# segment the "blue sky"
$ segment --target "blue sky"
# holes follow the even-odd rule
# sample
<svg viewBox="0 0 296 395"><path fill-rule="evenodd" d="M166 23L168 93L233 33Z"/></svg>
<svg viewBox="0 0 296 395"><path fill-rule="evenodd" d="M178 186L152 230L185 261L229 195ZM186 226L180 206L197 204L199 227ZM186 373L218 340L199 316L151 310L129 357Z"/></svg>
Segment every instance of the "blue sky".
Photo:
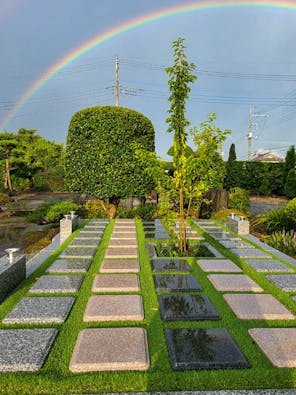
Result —
<svg viewBox="0 0 296 395"><path fill-rule="evenodd" d="M217 113L217 126L233 130L222 149L227 160L230 143L235 143L238 159L247 159L247 138L249 110L265 116L254 117L252 151L263 150L273 150L283 157L290 145L295 144L296 114L296 10L252 7L226 7L199 11L171 16L125 32L96 47L66 67L36 92L5 126L5 130L15 132L21 127L38 130L39 134L50 140L65 142L70 118L77 110L96 105L114 105L115 57L119 57L120 105L140 111L152 120L156 133L156 151L162 158L167 159L167 151L172 143L172 135L167 133L166 117L169 106L166 68L172 64L171 42L180 36L185 38L188 60L196 64L197 80L192 88L187 107L187 116L193 126L197 126L213 111ZM52 65L91 38L121 23L162 8L185 3L187 1L157 0L0 0L0 85L1 89L0 106L0 120L4 119L7 112L32 83Z"/></svg>

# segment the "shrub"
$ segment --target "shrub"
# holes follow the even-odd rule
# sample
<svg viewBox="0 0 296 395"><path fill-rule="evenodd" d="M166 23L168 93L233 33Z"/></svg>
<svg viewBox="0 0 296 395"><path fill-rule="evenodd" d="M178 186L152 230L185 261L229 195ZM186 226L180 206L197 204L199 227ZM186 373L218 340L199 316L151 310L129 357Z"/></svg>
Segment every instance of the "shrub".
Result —
<svg viewBox="0 0 296 395"><path fill-rule="evenodd" d="M288 174L284 188L285 195L289 198L295 198L296 196L296 171L295 169L291 169Z"/></svg>
<svg viewBox="0 0 296 395"><path fill-rule="evenodd" d="M87 200L84 205L84 211L87 218L105 218L107 217L106 212L103 208L101 202L97 199L89 199L91 200Z"/></svg>
<svg viewBox="0 0 296 395"><path fill-rule="evenodd" d="M278 250L283 252L291 256L295 256L296 254L296 232L292 230L288 231L283 230L283 231L274 233L270 236L267 239L267 243Z"/></svg>
<svg viewBox="0 0 296 395"><path fill-rule="evenodd" d="M30 213L29 213L27 217L29 221L34 223L41 224L46 222L45 220L45 216L47 213L50 207L54 203L50 202L47 202L42 204L33 211Z"/></svg>
<svg viewBox="0 0 296 395"><path fill-rule="evenodd" d="M249 199L249 195L247 191L241 188L237 187L232 189L231 189L228 196L228 208L234 209L245 212L245 213L249 213L249 206L250 208Z"/></svg>
<svg viewBox="0 0 296 395"><path fill-rule="evenodd" d="M285 208L285 211L288 219L290 223L291 229L292 227L295 231L296 229L296 198L295 198L288 202L288 203Z"/></svg>
<svg viewBox="0 0 296 395"><path fill-rule="evenodd" d="M264 224L265 230L268 234L274 233L272 232L280 231L283 229L287 229L288 225L288 220L287 215L285 210L285 206L280 208L276 208L262 214L258 216L254 219L253 224L256 227Z"/></svg>
<svg viewBox="0 0 296 395"><path fill-rule="evenodd" d="M10 201L10 197L5 193L0 193L0 205L7 205Z"/></svg>
<svg viewBox="0 0 296 395"><path fill-rule="evenodd" d="M60 201L53 203L49 208L44 218L48 222L55 223L53 222L57 222L64 216L62 215L69 214L71 210L72 211L78 211L80 208L80 206L70 201Z"/></svg>
<svg viewBox="0 0 296 395"><path fill-rule="evenodd" d="M127 219L135 218L135 209L126 207L119 207L116 212L116 218L129 218Z"/></svg>
<svg viewBox="0 0 296 395"><path fill-rule="evenodd" d="M154 204L144 204L134 209L136 210L134 210L136 218L147 219L153 219L156 211L156 205Z"/></svg>

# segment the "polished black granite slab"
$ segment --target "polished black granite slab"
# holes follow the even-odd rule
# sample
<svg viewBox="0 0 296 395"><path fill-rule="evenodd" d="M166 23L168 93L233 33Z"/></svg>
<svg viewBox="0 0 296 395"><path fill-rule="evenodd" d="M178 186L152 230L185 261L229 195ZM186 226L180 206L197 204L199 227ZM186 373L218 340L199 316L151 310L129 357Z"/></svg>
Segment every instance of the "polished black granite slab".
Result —
<svg viewBox="0 0 296 395"><path fill-rule="evenodd" d="M170 237L167 231L159 219L155 219L157 220L147 220L143 221L143 227L145 235L146 238L153 239L161 239L170 238Z"/></svg>
<svg viewBox="0 0 296 395"><path fill-rule="evenodd" d="M175 271L188 272L192 271L192 270L185 259L176 259L173 258L169 259L156 259L152 260L152 267L154 272L166 272Z"/></svg>
<svg viewBox="0 0 296 395"><path fill-rule="evenodd" d="M220 316L219 315L207 297L203 295L179 294L164 294L158 296L158 301L160 306L160 310L161 316L164 321L195 320L219 320Z"/></svg>
<svg viewBox="0 0 296 395"><path fill-rule="evenodd" d="M156 290L161 292L164 291L201 291L202 289L193 276L189 275L177 274L179 275L154 275L154 281Z"/></svg>
<svg viewBox="0 0 296 395"><path fill-rule="evenodd" d="M199 329L166 329L165 334L168 347L171 364L173 370L195 370L206 369L210 370L217 369L239 369L251 367L248 362L228 332L225 328L201 328Z"/></svg>

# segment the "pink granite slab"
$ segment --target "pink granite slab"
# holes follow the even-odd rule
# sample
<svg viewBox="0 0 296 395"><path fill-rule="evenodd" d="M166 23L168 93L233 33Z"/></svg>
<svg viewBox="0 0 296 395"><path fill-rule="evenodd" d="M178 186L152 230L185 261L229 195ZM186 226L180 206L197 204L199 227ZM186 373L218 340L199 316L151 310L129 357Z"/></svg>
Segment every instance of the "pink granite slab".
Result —
<svg viewBox="0 0 296 395"><path fill-rule="evenodd" d="M79 334L70 363L69 369L73 372L108 371L137 370L143 371L149 369L149 359L146 330L142 328L95 328L82 330Z"/></svg>
<svg viewBox="0 0 296 395"><path fill-rule="evenodd" d="M274 320L292 320L296 318L291 312L276 299L272 295L266 294L225 294L224 297L227 302L238 318L243 319L251 319Z"/></svg>
<svg viewBox="0 0 296 395"><path fill-rule="evenodd" d="M228 259L199 259L201 260L197 260L198 265L200 266L203 271L208 272L242 272L242 269L241 269L230 260Z"/></svg>
<svg viewBox="0 0 296 395"><path fill-rule="evenodd" d="M116 219L115 224L115 225L119 224L123 225L122 224L124 225L125 224L135 224L135 220L133 219L125 219L121 218L123 219Z"/></svg>
<svg viewBox="0 0 296 395"><path fill-rule="evenodd" d="M83 321L87 322L100 321L136 321L143 320L144 316L142 298L140 295L95 295L90 298L87 304L85 312L83 317Z"/></svg>
<svg viewBox="0 0 296 395"><path fill-rule="evenodd" d="M136 247L124 247L124 248L121 246L110 246L112 247L108 247L105 253L105 258L138 258L138 248Z"/></svg>
<svg viewBox="0 0 296 395"><path fill-rule="evenodd" d="M129 247L137 247L137 239L127 239L129 240L123 239L113 239L111 236L109 243L109 247L115 246L119 246L124 248Z"/></svg>
<svg viewBox="0 0 296 395"><path fill-rule="evenodd" d="M100 268L100 272L105 273L123 273L127 272L136 273L140 271L140 268L139 261L134 259L107 259L102 262L102 264Z"/></svg>
<svg viewBox="0 0 296 395"><path fill-rule="evenodd" d="M249 329L249 333L273 365L280 368L296 368L296 328L255 328L253 329Z"/></svg>
<svg viewBox="0 0 296 395"><path fill-rule="evenodd" d="M139 277L135 274L99 274L95 276L92 288L92 292L132 292L140 290Z"/></svg>
<svg viewBox="0 0 296 395"><path fill-rule="evenodd" d="M113 240L116 239L135 240L137 239L137 235L136 232L130 232L116 231L112 233L111 237Z"/></svg>
<svg viewBox="0 0 296 395"><path fill-rule="evenodd" d="M249 292L263 292L263 289L250 278L246 275L242 274L213 274L208 276L208 278L214 286L218 291L228 291Z"/></svg>

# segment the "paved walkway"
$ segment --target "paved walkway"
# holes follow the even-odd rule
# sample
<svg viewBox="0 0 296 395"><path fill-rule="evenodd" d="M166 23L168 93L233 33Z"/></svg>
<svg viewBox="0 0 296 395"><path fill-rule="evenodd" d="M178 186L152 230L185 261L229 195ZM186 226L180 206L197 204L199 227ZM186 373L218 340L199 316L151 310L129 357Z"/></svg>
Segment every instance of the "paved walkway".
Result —
<svg viewBox="0 0 296 395"><path fill-rule="evenodd" d="M139 275L141 265L135 220L118 219L115 223L99 272L94 276L91 291L82 319L86 322L129 322L133 325L119 327L87 328L80 332L72 354L69 369L73 372L83 372L113 370L149 370L149 350L146 331L140 326L145 317ZM67 319L84 278L83 273L87 272L109 222L102 220L92 220L80 231L71 243L48 269L46 274L37 279L26 295L4 319L2 323L10 325L9 329L0 329L0 371L38 371L43 365L58 333L57 329L45 327L50 323L62 323ZM213 248L214 258L197 259L197 263L217 292L221 292L226 302L240 320L294 320L295 316L273 296L264 292L263 288L247 275L231 260L224 257ZM284 292L296 292L296 261L262 243L251 235L243 239L211 221L195 221L195 225L200 228L238 257L253 270L264 275L273 284ZM213 314L212 319L217 319L217 313L205 295L200 295L207 308L203 310L189 292L201 290L186 261L173 258L152 259L154 279L163 321L177 319L174 313L186 319L199 319L204 314ZM287 368L296 367L296 328L279 327L275 328L251 328L248 333L274 366ZM172 370L194 369L202 366L200 360L184 361L174 345L172 329L165 332ZM223 334L229 345L230 354L235 350L235 357L220 363L222 367L247 367L248 363L225 330ZM34 257L27 266L29 276L60 244L57 236L51 245ZM294 390L266 390L254 391L178 392L182 394L275 394L293 394ZM181 307L188 303L194 307L193 318L186 311L174 308L168 311L169 304L177 299ZM13 324L41 324L45 326L31 329L14 329ZM185 347L190 346L190 334L179 331L178 335ZM195 227L187 227L187 231L192 239L201 238ZM214 343L219 341L220 334L208 332ZM220 362L214 361L216 368ZM169 274L176 271L181 274Z"/></svg>

